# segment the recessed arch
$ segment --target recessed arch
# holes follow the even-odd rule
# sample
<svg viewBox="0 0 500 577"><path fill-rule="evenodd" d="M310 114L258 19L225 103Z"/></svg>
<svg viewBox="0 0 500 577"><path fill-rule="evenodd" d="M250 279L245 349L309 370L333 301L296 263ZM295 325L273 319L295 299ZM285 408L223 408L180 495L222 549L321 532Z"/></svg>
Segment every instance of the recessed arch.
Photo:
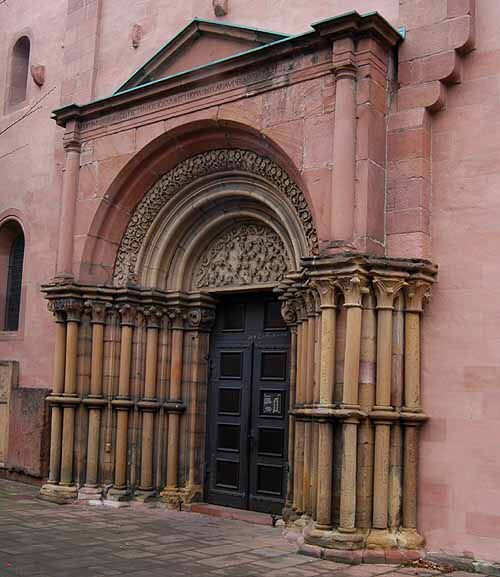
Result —
<svg viewBox="0 0 500 577"><path fill-rule="evenodd" d="M298 269L300 257L317 254L317 236L312 215L304 195L292 179L277 163L252 151L237 149L217 149L188 158L161 177L146 194L134 212L120 243L115 263L113 279L116 285L125 285L132 282L162 288L157 282L161 271L157 255L170 250L184 250L183 245L189 243L182 231L198 230L194 224L201 211L203 219L208 221L220 215L235 212L234 205L243 200L243 206L253 205L256 214L267 214L271 222L281 223L285 230L284 237L293 246L294 264ZM148 269L152 274L144 274L144 269Z"/></svg>
<svg viewBox="0 0 500 577"><path fill-rule="evenodd" d="M84 282L97 281L107 283L112 280L115 266L115 258L127 229L145 195L164 175L184 161L199 154L209 153L215 150L245 150L267 159L281 170L301 194L301 201L310 216L310 222L314 223L315 219L308 189L299 171L284 150L271 139L252 127L230 120L212 120L208 118L180 125L153 139L142 147L122 168L108 187L101 203L93 216L81 254L79 277Z"/></svg>

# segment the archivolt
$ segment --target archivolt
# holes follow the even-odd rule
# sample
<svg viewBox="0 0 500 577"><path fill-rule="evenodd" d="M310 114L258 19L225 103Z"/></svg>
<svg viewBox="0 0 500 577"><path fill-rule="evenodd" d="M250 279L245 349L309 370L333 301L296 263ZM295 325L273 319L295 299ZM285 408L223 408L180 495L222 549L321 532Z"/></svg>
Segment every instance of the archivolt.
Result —
<svg viewBox="0 0 500 577"><path fill-rule="evenodd" d="M149 190L136 208L123 236L116 257L113 276L114 284L120 286L132 282L137 282L137 260L146 236L156 217L161 210L176 194L199 178L217 173L234 172L254 174L269 181L284 197L294 210L302 227L310 255L318 254L318 240L312 214L304 195L292 178L275 162L250 150L232 149L218 149L196 155L183 161L160 178Z"/></svg>

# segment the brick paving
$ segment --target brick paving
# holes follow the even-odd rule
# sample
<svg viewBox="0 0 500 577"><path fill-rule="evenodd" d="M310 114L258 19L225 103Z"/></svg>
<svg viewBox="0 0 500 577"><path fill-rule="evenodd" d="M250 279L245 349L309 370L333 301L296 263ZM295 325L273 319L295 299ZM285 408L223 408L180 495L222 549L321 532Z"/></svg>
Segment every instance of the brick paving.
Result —
<svg viewBox="0 0 500 577"><path fill-rule="evenodd" d="M76 504L62 506L40 501L36 498L37 488L0 479L0 576L25 577L107 577L120 576L135 577L220 576L243 577L310 577L331 575L335 577L433 577L437 571L387 565L350 566L296 554L294 547L283 538L279 529L260 525L184 512L167 512L162 507L145 509L143 505L117 509ZM471 573L453 572L450 577L468 577Z"/></svg>

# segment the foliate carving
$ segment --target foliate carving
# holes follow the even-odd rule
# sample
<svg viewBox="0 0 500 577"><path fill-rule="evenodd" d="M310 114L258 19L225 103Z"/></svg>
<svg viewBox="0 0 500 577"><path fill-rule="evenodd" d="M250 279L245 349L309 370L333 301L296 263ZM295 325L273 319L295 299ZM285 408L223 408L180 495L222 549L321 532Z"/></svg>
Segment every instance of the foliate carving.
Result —
<svg viewBox="0 0 500 577"><path fill-rule="evenodd" d="M395 298L399 292L406 284L404 278L397 277L393 278L389 277L375 277L372 282L375 289L377 300L377 309L393 309L394 301Z"/></svg>
<svg viewBox="0 0 500 577"><path fill-rule="evenodd" d="M367 279L363 276L356 274L338 278L335 283L342 291L344 296L344 307L360 307L362 304L362 296L370 291L367 285Z"/></svg>
<svg viewBox="0 0 500 577"><path fill-rule="evenodd" d="M298 307L296 299L287 299L282 302L281 307L281 314L284 320L287 325L293 325L297 323L298 317L298 313L297 309Z"/></svg>
<svg viewBox="0 0 500 577"><path fill-rule="evenodd" d="M118 308L120 315L120 322L122 326L134 326L137 310L135 306L128 304L124 304Z"/></svg>
<svg viewBox="0 0 500 577"><path fill-rule="evenodd" d="M315 288L319 296L321 309L328 308L336 308L336 287L335 283L333 279L315 279L310 285Z"/></svg>
<svg viewBox="0 0 500 577"><path fill-rule="evenodd" d="M114 284L118 286L137 282L136 269L138 254L148 230L161 208L181 190L197 179L217 172L238 171L256 174L266 179L279 189L283 195L293 207L301 223L311 254L318 254L318 241L312 215L302 191L285 171L273 161L248 150L234 149L219 149L196 155L180 163L162 177L146 194L135 210L122 239L116 258L114 270Z"/></svg>
<svg viewBox="0 0 500 577"><path fill-rule="evenodd" d="M107 312L110 307L108 303L97 301L85 301L85 307L90 309L91 315L91 324L105 324Z"/></svg>
<svg viewBox="0 0 500 577"><path fill-rule="evenodd" d="M422 313L424 301L430 299L430 290L432 281L420 279L410 279L405 288L406 312L413 312Z"/></svg>
<svg viewBox="0 0 500 577"><path fill-rule="evenodd" d="M48 308L56 317L56 322L63 322L65 315L67 321L74 322L79 322L84 309L82 301L74 298L60 298L50 300L48 304Z"/></svg>
<svg viewBox="0 0 500 577"><path fill-rule="evenodd" d="M280 236L266 225L256 224L238 224L218 237L207 249L200 260L195 275L195 287L199 289L212 287L241 286L277 282L281 280L290 267L290 263L286 248Z"/></svg>
<svg viewBox="0 0 500 577"><path fill-rule="evenodd" d="M215 311L211 309L201 308L189 309L187 316L188 328L194 330L205 330L210 329L215 321Z"/></svg>
<svg viewBox="0 0 500 577"><path fill-rule="evenodd" d="M162 317L164 316L164 311L160 308L155 306L152 306L145 308L144 313L147 328L160 328L161 324Z"/></svg>

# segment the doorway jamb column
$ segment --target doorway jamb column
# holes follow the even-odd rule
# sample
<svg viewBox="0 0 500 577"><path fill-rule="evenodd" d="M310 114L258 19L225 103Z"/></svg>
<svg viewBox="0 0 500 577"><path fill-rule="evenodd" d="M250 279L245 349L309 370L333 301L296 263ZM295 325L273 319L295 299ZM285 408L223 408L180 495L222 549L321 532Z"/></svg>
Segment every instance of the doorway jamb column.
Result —
<svg viewBox="0 0 500 577"><path fill-rule="evenodd" d="M54 372L52 390L51 396L57 397L62 394L64 389L66 346L66 320L64 311L56 308L56 303L50 302L48 308L53 310L56 321L56 330L54 360ZM60 479L62 436L62 407L58 404L52 404L51 421L51 439L49 473L48 484L57 485Z"/></svg>
<svg viewBox="0 0 500 577"><path fill-rule="evenodd" d="M154 434L154 415L159 405L156 397L157 383L158 348L159 331L161 324L162 310L152 306L143 311L146 318L146 351L144 397L139 403L139 407L143 413L142 426L141 460L140 483L136 498L141 501L146 501L154 497L155 493L153 486L153 456Z"/></svg>
<svg viewBox="0 0 500 577"><path fill-rule="evenodd" d="M295 472L295 419L293 412L296 400L297 370L297 310L296 301L287 294L282 297L281 313L283 318L290 330L290 379L289 402L288 452L288 464L287 487L285 506L287 511L285 519L292 515L294 500L294 494L296 490L294 486Z"/></svg>
<svg viewBox="0 0 500 577"><path fill-rule="evenodd" d="M417 484L419 427L427 418L423 412L421 404L420 361L420 318L422 314L424 300L429 296L432 279L427 278L423 275L416 275L409 280L405 289L405 347L404 404L401 415L404 428L403 471L403 495L401 540L408 549L419 549L423 544L423 539L417 531Z"/></svg>
<svg viewBox="0 0 500 577"><path fill-rule="evenodd" d="M374 277L372 282L375 289L377 304L377 362L375 404L370 415L375 424L374 473L373 504L372 530L368 538L368 545L385 548L397 545L395 536L390 534L388 529L389 463L391 425L398 416L391 403L392 343L392 333L394 300L400 290L404 286L407 273L373 271Z"/></svg>
<svg viewBox="0 0 500 577"><path fill-rule="evenodd" d="M98 486L99 444L101 417L101 411L106 402L102 397L103 375L104 343L104 329L107 312L107 304L99 301L89 301L85 304L91 308L92 339L90 395L82 401L89 407L86 479L85 486L80 492L80 497L101 496L101 490Z"/></svg>
<svg viewBox="0 0 500 577"><path fill-rule="evenodd" d="M346 276L339 278L337 283L344 295L344 306L347 310L344 364L344 379L342 401L338 414L342 422L343 449L341 473L340 518L336 540L351 543L358 543L363 539L363 535L356 531L356 493L357 471L357 429L360 419L363 415L360 409L359 400L359 379L361 344L362 308L363 295L367 292L367 281L364 271L356 271Z"/></svg>
<svg viewBox="0 0 500 577"><path fill-rule="evenodd" d="M299 514L304 512L303 486L304 456L304 422L296 412L303 408L305 388L303 362L304 364L304 351L306 340L304 333L305 324L304 321L304 310L305 306L301 294L297 292L297 372L297 376L295 402L294 410L296 415L295 420L295 445L294 468L294 508ZM295 524L300 525L302 520L297 520Z"/></svg>
<svg viewBox="0 0 500 577"><path fill-rule="evenodd" d="M304 398L305 408L311 409L314 401L313 393L314 383L315 343L316 316L315 307L315 297L311 290L307 290L304 294L306 313L307 335L305 363L305 391ZM304 423L304 474L303 479L304 511L308 516L312 516L313 512L313 500L312 484L314 479L313 462L313 421L309 418Z"/></svg>
<svg viewBox="0 0 500 577"><path fill-rule="evenodd" d="M77 365L78 343L78 330L82 312L82 303L75 299L68 299L65 304L67 314L66 337L66 355L64 389L63 396L65 400L63 406L63 428L61 458L61 465L60 486L65 487L66 497L76 497L76 488L73 482L73 467L75 424L75 404L80 403L77 394Z"/></svg>
<svg viewBox="0 0 500 577"><path fill-rule="evenodd" d="M127 487L128 451L128 412L133 404L130 398L130 385L132 353L132 340L137 309L128 303L119 307L121 331L118 395L112 402L116 412L116 436L114 481L113 486L108 493L108 499L119 501L129 499L129 493Z"/></svg>
<svg viewBox="0 0 500 577"><path fill-rule="evenodd" d="M321 344L320 367L319 400L319 409L326 411L334 408L333 402L334 388L336 316L336 288L332 279L319 279L314 282L319 294L321 315ZM315 529L321 531L331 531L332 527L333 451L333 421L326 415L319 422L318 473L317 510Z"/></svg>
<svg viewBox="0 0 500 577"><path fill-rule="evenodd" d="M168 508L180 508L180 497L178 483L179 451L180 421L182 404L182 385L184 340L184 311L179 308L169 309L169 316L172 321L172 331L171 362L169 404L171 405L168 416L167 474L166 487L162 493L165 498Z"/></svg>

